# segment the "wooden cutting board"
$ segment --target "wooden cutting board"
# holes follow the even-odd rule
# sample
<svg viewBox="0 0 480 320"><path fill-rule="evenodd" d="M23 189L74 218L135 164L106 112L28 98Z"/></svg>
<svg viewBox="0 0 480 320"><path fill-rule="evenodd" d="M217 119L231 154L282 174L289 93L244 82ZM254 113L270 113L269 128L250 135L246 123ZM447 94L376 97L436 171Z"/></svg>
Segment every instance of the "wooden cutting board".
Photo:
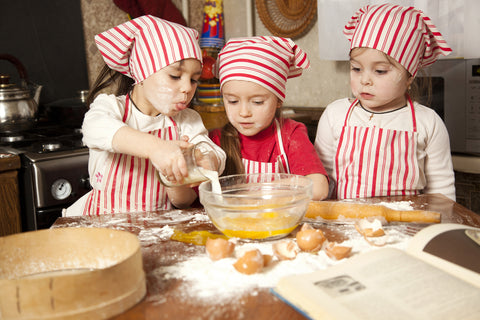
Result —
<svg viewBox="0 0 480 320"><path fill-rule="evenodd" d="M16 234L0 238L0 319L107 319L130 308L142 299L146 293L146 284L139 241L136 236L128 232L103 228L57 228Z"/></svg>

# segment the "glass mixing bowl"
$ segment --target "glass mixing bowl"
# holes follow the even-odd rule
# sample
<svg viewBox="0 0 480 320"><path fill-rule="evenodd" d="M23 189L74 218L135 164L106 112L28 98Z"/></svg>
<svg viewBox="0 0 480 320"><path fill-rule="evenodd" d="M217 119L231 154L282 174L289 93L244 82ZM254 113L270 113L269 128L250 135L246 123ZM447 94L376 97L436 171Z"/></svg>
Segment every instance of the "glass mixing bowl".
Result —
<svg viewBox="0 0 480 320"><path fill-rule="evenodd" d="M216 190L215 181L205 181L199 187L200 202L204 207L206 212L217 229L227 236L231 237L254 240L269 240L278 239L286 236L295 229L302 220L305 214L312 196L313 181L305 176L289 174L264 174L243 174L220 177L218 183L221 191Z"/></svg>

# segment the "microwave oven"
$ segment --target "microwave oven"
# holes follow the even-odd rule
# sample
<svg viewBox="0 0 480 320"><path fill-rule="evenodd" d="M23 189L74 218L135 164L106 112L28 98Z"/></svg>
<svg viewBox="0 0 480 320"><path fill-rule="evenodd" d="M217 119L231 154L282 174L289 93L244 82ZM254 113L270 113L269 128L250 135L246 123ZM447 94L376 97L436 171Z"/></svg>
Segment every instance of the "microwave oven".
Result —
<svg viewBox="0 0 480 320"><path fill-rule="evenodd" d="M480 155L480 59L441 59L425 69L425 74L422 76L430 76L432 81L431 106L440 116L443 120L449 133L451 148L452 153L460 153L476 155ZM420 95L419 102L426 104Z"/></svg>

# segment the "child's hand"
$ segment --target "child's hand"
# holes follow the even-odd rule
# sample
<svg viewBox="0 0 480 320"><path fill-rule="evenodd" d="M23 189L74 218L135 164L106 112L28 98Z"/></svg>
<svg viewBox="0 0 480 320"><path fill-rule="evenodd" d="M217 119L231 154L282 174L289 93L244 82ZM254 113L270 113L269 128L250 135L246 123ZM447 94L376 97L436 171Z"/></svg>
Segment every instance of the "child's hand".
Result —
<svg viewBox="0 0 480 320"><path fill-rule="evenodd" d="M182 152L183 150L192 146L192 144L183 140L169 141L159 139L158 145L153 148L150 153L150 159L157 170L170 181L174 183L178 181L179 183L188 175L188 171L185 159Z"/></svg>

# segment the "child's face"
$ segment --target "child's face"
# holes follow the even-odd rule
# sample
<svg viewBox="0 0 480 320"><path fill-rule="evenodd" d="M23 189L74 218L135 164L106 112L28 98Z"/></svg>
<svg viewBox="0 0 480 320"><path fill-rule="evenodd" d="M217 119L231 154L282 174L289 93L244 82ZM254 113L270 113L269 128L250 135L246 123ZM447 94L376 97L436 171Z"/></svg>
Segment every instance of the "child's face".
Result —
<svg viewBox="0 0 480 320"><path fill-rule="evenodd" d="M356 48L351 52L350 65L350 82L352 91L354 95L360 102L363 107L376 112L382 112L396 109L405 105L406 101L405 93L414 79L409 74L404 67L392 59L388 59L384 53L375 49L367 48Z"/></svg>
<svg viewBox="0 0 480 320"><path fill-rule="evenodd" d="M173 116L177 114L182 110L186 109L194 95L202 71L200 62L195 59L186 59L174 63L156 72L143 81L143 85L136 84L139 95L139 99L144 103L136 102L140 105L143 113L153 116L155 116L161 113L168 116Z"/></svg>
<svg viewBox="0 0 480 320"><path fill-rule="evenodd" d="M232 125L242 134L247 136L251 136L255 135L269 126L275 117L276 109L281 107L281 101L270 91L254 82L237 80L230 80L223 85L222 90L223 99L227 116Z"/></svg>

